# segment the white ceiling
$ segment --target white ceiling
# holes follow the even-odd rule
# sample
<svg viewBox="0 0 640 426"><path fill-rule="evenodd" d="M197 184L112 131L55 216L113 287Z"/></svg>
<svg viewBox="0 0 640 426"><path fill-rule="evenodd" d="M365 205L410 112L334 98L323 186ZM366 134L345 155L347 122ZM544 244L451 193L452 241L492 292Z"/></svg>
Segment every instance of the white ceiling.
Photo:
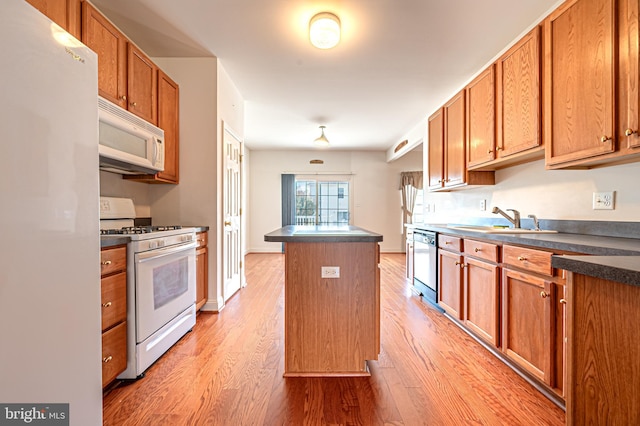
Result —
<svg viewBox="0 0 640 426"><path fill-rule="evenodd" d="M556 0L250 0L90 0L151 57L217 56L245 100L245 144L252 149L313 149L312 140L319 136L318 125L327 125L326 134L332 149L353 150L386 150L397 143L466 83L499 53L558 4ZM309 45L307 33L309 20L316 12L329 11L339 15L342 25L342 41L333 50L321 50Z"/></svg>

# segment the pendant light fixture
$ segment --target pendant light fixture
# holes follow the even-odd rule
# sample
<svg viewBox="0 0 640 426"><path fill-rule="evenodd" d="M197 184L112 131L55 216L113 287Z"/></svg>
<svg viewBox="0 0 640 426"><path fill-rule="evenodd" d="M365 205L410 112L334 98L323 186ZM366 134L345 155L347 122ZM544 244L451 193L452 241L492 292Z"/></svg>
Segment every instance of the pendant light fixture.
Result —
<svg viewBox="0 0 640 426"><path fill-rule="evenodd" d="M341 27L339 18L334 14L327 12L322 12L313 16L309 24L309 34L310 42L316 47L320 49L329 49L334 47L339 43L340 39Z"/></svg>
<svg viewBox="0 0 640 426"><path fill-rule="evenodd" d="M319 147L327 147L329 146L329 142L327 138L325 137L324 130L327 127L323 125L318 127L321 129L321 136L314 140L314 145L318 146Z"/></svg>

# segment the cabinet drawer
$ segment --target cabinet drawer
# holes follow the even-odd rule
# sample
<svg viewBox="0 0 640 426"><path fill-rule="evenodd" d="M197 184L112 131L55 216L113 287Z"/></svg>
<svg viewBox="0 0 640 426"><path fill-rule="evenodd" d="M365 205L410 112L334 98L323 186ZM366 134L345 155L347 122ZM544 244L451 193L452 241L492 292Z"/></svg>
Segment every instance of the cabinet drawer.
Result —
<svg viewBox="0 0 640 426"><path fill-rule="evenodd" d="M103 276L119 271L126 270L126 246L122 246L120 247L112 248L101 250L101 275Z"/></svg>
<svg viewBox="0 0 640 426"><path fill-rule="evenodd" d="M208 232L204 231L206 232L200 232L196 234L196 237L197 247L206 246L207 246L208 242Z"/></svg>
<svg viewBox="0 0 640 426"><path fill-rule="evenodd" d="M460 238L448 235L438 234L438 247L449 250L458 252L462 251L462 239Z"/></svg>
<svg viewBox="0 0 640 426"><path fill-rule="evenodd" d="M553 253L545 251L507 245L503 245L503 263L506 264L529 271L549 276L553 276L553 269L551 266L551 257Z"/></svg>
<svg viewBox="0 0 640 426"><path fill-rule="evenodd" d="M126 304L126 272L122 272L118 274L102 278L101 283L102 325L102 330L106 330L119 322L126 320L127 309Z"/></svg>
<svg viewBox="0 0 640 426"><path fill-rule="evenodd" d="M104 387L116 378L118 374L125 370L127 366L126 339L127 335L126 324L128 323L124 322L102 334L102 385Z"/></svg>
<svg viewBox="0 0 640 426"><path fill-rule="evenodd" d="M464 251L465 255L487 260L493 262L498 262L499 246L490 243L467 239L464 239Z"/></svg>

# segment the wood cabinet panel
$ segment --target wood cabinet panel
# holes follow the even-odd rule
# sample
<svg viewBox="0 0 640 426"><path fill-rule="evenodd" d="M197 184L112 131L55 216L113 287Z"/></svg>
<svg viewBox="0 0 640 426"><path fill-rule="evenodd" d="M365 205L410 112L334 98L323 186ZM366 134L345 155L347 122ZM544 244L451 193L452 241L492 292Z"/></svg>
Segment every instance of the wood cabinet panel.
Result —
<svg viewBox="0 0 640 426"><path fill-rule="evenodd" d="M630 152L634 148L640 148L640 33L640 2L633 0L619 0L620 24L619 28L620 40L620 52L619 56L620 66L620 87L618 91L620 106L620 125L618 129L621 147L626 147Z"/></svg>
<svg viewBox="0 0 640 426"><path fill-rule="evenodd" d="M540 27L536 26L496 62L497 124L497 134L496 153L498 158L504 158L542 145L541 128L541 90ZM545 155L540 151L540 159Z"/></svg>
<svg viewBox="0 0 640 426"><path fill-rule="evenodd" d="M567 401L567 424L571 426L576 425L640 425L640 398L638 398L638 383L640 383L640 364L638 360L638 348L640 340L640 328L635 320L640 309L640 287L624 284L570 272L567 287L568 292L567 313L568 350L567 363L568 370Z"/></svg>
<svg viewBox="0 0 640 426"><path fill-rule="evenodd" d="M463 279L462 270L463 260L460 254L455 253L444 250L438 250L438 265L439 269L438 280L438 305L453 317L457 319L463 319Z"/></svg>
<svg viewBox="0 0 640 426"><path fill-rule="evenodd" d="M466 162L465 153L466 132L465 117L465 92L461 91L452 98L444 107L445 122L444 165L445 170L443 186L446 188L461 185L465 183Z"/></svg>
<svg viewBox="0 0 640 426"><path fill-rule="evenodd" d="M443 187L444 173L444 111L441 107L428 120L428 186L429 190L437 190Z"/></svg>
<svg viewBox="0 0 640 426"><path fill-rule="evenodd" d="M158 126L164 130L165 142L165 166L164 170L156 175L160 181L178 184L179 178L179 85L161 70L158 70Z"/></svg>
<svg viewBox="0 0 640 426"><path fill-rule="evenodd" d="M500 280L499 269L497 265L465 257L464 262L464 322L467 327L481 337L497 347L499 343L500 309L499 311ZM467 240L465 240L465 249L467 246Z"/></svg>
<svg viewBox="0 0 640 426"><path fill-rule="evenodd" d="M102 329L103 331L118 323L126 320L127 312L127 299L126 295L127 287L126 288L127 279L126 272L122 272L117 274L102 278L101 283L102 322Z"/></svg>
<svg viewBox="0 0 640 426"><path fill-rule="evenodd" d="M451 251L462 252L463 247L461 238L443 234L438 234L438 247Z"/></svg>
<svg viewBox="0 0 640 426"><path fill-rule="evenodd" d="M142 51L132 44L128 42L127 71L127 82L128 106L129 111L154 124L157 124L157 92L158 88L157 83L157 67Z"/></svg>
<svg viewBox="0 0 640 426"><path fill-rule="evenodd" d="M554 253L535 249L508 245L503 245L503 263L532 272L543 274L551 277L554 275L554 271L551 265L551 257Z"/></svg>
<svg viewBox="0 0 640 426"><path fill-rule="evenodd" d="M491 262L498 262L499 256L500 246L491 243L485 242L469 239L464 239L464 251L465 255L472 256L477 258L484 259Z"/></svg>
<svg viewBox="0 0 640 426"><path fill-rule="evenodd" d="M562 5L545 20L545 127L546 165L549 167L613 152L615 148L615 111L614 106L615 92L616 26L616 0L571 0Z"/></svg>
<svg viewBox="0 0 640 426"><path fill-rule="evenodd" d="M205 246L197 248L196 253L196 310L200 310L206 302L208 298L208 248Z"/></svg>
<svg viewBox="0 0 640 426"><path fill-rule="evenodd" d="M101 250L100 254L101 258L101 276L112 274L112 273L126 270L126 246L121 246L117 247L111 248Z"/></svg>
<svg viewBox="0 0 640 426"><path fill-rule="evenodd" d="M82 4L82 41L98 55L98 87L100 96L122 107L127 109L127 38L96 9L89 3L85 1Z"/></svg>
<svg viewBox="0 0 640 426"><path fill-rule="evenodd" d="M81 35L81 26L80 17L81 17L80 6L81 0L25 0L50 19L68 32L80 41Z"/></svg>
<svg viewBox="0 0 640 426"><path fill-rule="evenodd" d="M102 386L104 387L114 380L121 372L125 370L127 366L126 339L126 321L107 331L102 335Z"/></svg>
<svg viewBox="0 0 640 426"><path fill-rule="evenodd" d="M503 268L502 283L502 351L510 358L530 373L548 385L552 385L552 362L554 358L553 347L555 331L555 321L552 321L552 304L555 299L555 293L553 284L537 277Z"/></svg>
<svg viewBox="0 0 640 426"><path fill-rule="evenodd" d="M495 159L495 142L496 144L495 121L496 112L495 105L495 66L491 65L471 82L465 89L467 101L466 116L466 125L467 129L466 142L466 164L467 168L471 169L475 166L482 164Z"/></svg>
<svg viewBox="0 0 640 426"><path fill-rule="evenodd" d="M375 243L308 243L286 242L285 247L285 376L337 376L368 375L364 361L377 359L380 350L379 307L379 265L379 245ZM321 267L329 265L340 267L340 278L320 278Z"/></svg>

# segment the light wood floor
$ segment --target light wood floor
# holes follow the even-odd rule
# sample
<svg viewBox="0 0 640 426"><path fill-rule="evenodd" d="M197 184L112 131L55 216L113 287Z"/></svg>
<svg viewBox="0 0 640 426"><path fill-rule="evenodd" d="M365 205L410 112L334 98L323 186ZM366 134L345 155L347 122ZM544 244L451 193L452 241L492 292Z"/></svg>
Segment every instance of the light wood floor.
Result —
<svg viewBox="0 0 640 426"><path fill-rule="evenodd" d="M234 296L219 314L200 313L194 328L147 371L146 377L136 382L117 386L104 396L104 425L476 425L560 425L565 423L565 413L552 403L442 315L411 294L405 275L403 254L382 254L381 264L381 353L378 361L370 362L371 378L283 378L283 254L251 254L246 257L247 286Z"/></svg>

